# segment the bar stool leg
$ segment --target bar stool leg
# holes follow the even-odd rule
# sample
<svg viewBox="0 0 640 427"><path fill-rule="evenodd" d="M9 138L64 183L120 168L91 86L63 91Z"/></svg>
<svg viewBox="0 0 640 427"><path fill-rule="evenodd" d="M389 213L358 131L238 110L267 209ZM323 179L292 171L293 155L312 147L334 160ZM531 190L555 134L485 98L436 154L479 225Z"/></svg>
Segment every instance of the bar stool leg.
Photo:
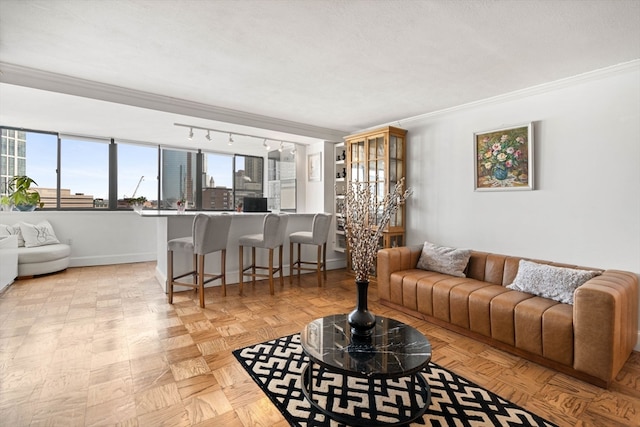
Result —
<svg viewBox="0 0 640 427"><path fill-rule="evenodd" d="M198 263L198 287L200 306L201 308L205 308L204 284L204 273L205 255L199 255L197 263Z"/></svg>
<svg viewBox="0 0 640 427"><path fill-rule="evenodd" d="M292 242L290 242L290 269L289 280L290 284L291 284L293 280L294 264L294 243Z"/></svg>
<svg viewBox="0 0 640 427"><path fill-rule="evenodd" d="M326 256L327 246L326 241L323 245L323 266L324 276L325 282L327 279L327 273Z"/></svg>
<svg viewBox="0 0 640 427"><path fill-rule="evenodd" d="M322 245L318 245L317 248L317 259L316 268L318 283L318 287L321 287L322 283L322 273L321 269L322 267L321 263L322 259Z"/></svg>
<svg viewBox="0 0 640 427"><path fill-rule="evenodd" d="M270 295L274 295L273 271L273 249L269 248L269 262L268 266L269 274L269 279Z"/></svg>
<svg viewBox="0 0 640 427"><path fill-rule="evenodd" d="M255 286L256 278L255 273L256 275L256 247L254 246L252 246L252 265L251 263L252 269L252 286Z"/></svg>
<svg viewBox="0 0 640 427"><path fill-rule="evenodd" d="M301 256L301 244L299 243L297 243L297 263L296 261L297 269L297 277L299 281L301 277L301 269L302 265Z"/></svg>
<svg viewBox="0 0 640 427"><path fill-rule="evenodd" d="M283 272L283 246L285 245L280 245L279 248L279 273L280 285L282 286L284 285Z"/></svg>
<svg viewBox="0 0 640 427"><path fill-rule="evenodd" d="M192 278L193 284L197 284L198 283L197 279L198 281L198 255L194 253L193 256L193 267L192 265L193 271Z"/></svg>
<svg viewBox="0 0 640 427"><path fill-rule="evenodd" d="M239 295L242 295L243 291L243 278L244 274L243 263L243 247L241 244L239 247Z"/></svg>
<svg viewBox="0 0 640 427"><path fill-rule="evenodd" d="M173 304L173 251L169 250L167 253L167 278L166 282L168 291L168 300L169 304Z"/></svg>
<svg viewBox="0 0 640 427"><path fill-rule="evenodd" d="M222 249L221 252L221 270L222 278L221 276L222 288L222 295L226 297L226 249Z"/></svg>

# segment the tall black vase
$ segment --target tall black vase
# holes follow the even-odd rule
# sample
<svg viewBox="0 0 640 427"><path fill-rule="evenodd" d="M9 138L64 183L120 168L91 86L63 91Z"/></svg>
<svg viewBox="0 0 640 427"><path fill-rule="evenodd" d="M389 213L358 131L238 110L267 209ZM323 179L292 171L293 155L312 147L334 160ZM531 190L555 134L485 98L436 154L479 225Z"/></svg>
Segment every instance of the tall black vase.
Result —
<svg viewBox="0 0 640 427"><path fill-rule="evenodd" d="M357 291L357 303L356 307L348 316L348 322L351 327L351 332L354 337L366 337L371 335L374 329L376 320L375 315L368 310L367 300L369 281L365 280L366 281L356 281Z"/></svg>

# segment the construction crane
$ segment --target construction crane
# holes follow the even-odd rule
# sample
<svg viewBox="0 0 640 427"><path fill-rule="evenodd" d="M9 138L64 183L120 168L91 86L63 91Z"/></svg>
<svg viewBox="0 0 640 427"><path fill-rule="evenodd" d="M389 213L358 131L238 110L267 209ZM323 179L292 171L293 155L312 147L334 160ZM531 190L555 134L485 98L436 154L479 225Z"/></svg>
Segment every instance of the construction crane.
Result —
<svg viewBox="0 0 640 427"><path fill-rule="evenodd" d="M144 178L142 175L138 182L136 187L131 197L131 198L135 198L135 196L138 190L140 185Z"/></svg>

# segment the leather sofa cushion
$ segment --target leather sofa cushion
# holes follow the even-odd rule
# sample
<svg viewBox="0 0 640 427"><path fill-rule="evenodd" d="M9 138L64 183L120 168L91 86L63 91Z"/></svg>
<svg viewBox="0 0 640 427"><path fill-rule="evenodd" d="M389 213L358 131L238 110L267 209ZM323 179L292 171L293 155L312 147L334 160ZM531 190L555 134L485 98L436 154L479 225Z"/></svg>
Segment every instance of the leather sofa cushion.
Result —
<svg viewBox="0 0 640 427"><path fill-rule="evenodd" d="M491 336L497 340L515 346L516 339L515 312L516 306L523 301L534 297L533 295L517 291L511 291L505 288L506 292L495 297L491 302Z"/></svg>
<svg viewBox="0 0 640 427"><path fill-rule="evenodd" d="M515 333L515 343L516 347L541 356L543 355L543 333L542 328L543 324L542 319L544 312L553 306L559 304L558 302L541 297L536 296L525 300L516 305L514 313Z"/></svg>

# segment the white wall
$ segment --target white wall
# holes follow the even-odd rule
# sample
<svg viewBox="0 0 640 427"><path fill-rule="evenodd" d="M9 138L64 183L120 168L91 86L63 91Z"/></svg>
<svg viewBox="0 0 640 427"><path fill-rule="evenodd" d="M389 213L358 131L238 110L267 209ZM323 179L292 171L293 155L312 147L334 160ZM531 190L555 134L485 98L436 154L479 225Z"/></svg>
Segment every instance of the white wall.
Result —
<svg viewBox="0 0 640 427"><path fill-rule="evenodd" d="M535 258L607 269L620 269L640 274L640 66L636 64L534 89L435 115L412 119L401 123L408 132L408 185L414 189L414 196L408 203L408 244L419 244L426 240L441 244L503 254ZM474 192L474 132L534 121L536 191Z"/></svg>
<svg viewBox="0 0 640 427"><path fill-rule="evenodd" d="M0 212L0 223L12 225L20 221L35 224L45 219L50 222L59 240L63 243L70 243L71 248L70 267L150 261L155 261L157 251L156 238L156 220L152 218L143 218L131 211L116 212L110 211L36 211L27 213L17 212Z"/></svg>

